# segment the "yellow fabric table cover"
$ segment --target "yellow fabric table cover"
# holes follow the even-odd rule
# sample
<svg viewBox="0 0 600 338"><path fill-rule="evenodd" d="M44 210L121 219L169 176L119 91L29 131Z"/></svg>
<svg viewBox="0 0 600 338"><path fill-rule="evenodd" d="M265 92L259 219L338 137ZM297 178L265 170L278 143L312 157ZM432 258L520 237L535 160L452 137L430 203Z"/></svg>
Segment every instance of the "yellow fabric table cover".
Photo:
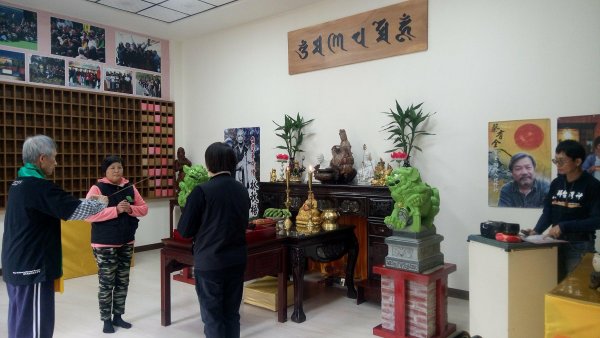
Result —
<svg viewBox="0 0 600 338"><path fill-rule="evenodd" d="M95 274L97 273L97 266L93 254L91 246L91 223L83 221L61 221L61 233L63 257L63 278L66 279Z"/></svg>
<svg viewBox="0 0 600 338"><path fill-rule="evenodd" d="M551 291L545 295L545 338L600 338L600 291L589 288L590 276L592 269L592 262L593 254L587 254L577 268L564 280Z"/></svg>

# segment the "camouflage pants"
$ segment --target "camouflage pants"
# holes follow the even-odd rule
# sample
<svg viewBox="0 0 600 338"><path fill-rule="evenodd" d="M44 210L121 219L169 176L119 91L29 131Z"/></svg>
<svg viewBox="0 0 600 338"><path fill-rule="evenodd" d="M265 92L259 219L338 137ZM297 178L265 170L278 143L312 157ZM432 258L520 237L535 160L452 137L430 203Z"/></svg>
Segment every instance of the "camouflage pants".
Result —
<svg viewBox="0 0 600 338"><path fill-rule="evenodd" d="M98 296L101 320L107 320L111 319L111 313L116 314L124 314L125 310L125 303L128 291L130 268L133 251L133 244L126 244L120 247L108 247L92 248L98 267L99 289Z"/></svg>

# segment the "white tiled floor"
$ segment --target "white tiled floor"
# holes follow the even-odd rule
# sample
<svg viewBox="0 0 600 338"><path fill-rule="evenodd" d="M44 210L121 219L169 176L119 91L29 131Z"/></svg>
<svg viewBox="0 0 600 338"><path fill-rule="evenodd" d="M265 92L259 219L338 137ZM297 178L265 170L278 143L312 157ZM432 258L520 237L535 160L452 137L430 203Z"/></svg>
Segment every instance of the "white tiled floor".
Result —
<svg viewBox="0 0 600 338"><path fill-rule="evenodd" d="M288 308L288 321L284 323L277 323L276 313L255 306L242 304L241 309L241 337L277 338L310 337L342 337L346 338L361 337L373 337L372 328L380 323L380 305L368 302L357 306L355 300L346 298L344 289L337 287L328 287L311 283L307 293L309 298L304 301L304 309L308 320L300 324L289 320L293 307ZM167 327L160 326L160 296L159 249L136 254L136 265L132 270L131 281L124 318L132 323L133 327L129 330L118 328L116 333L108 336L123 337L170 337L174 338L203 337L203 326L200 318L198 302L193 285L172 281L172 325ZM56 322L54 338L66 338L107 337L102 332L102 324L99 318L97 300L97 275L65 280L65 293L56 295ZM448 321L457 324L458 331L468 330L468 301L448 298ZM7 296L5 284L0 281L0 337L6 337L7 305Z"/></svg>

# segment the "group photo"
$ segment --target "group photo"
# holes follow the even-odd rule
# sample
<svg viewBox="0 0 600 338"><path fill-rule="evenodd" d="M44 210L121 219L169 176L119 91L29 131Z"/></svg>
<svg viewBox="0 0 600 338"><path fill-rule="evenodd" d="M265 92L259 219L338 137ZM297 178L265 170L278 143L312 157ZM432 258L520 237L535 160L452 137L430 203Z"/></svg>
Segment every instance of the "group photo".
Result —
<svg viewBox="0 0 600 338"><path fill-rule="evenodd" d="M75 58L82 60L91 60L99 62L105 62L105 30L88 24L52 17L51 20L51 54Z"/></svg>
<svg viewBox="0 0 600 338"><path fill-rule="evenodd" d="M65 85L65 60L57 58L47 57L32 54L29 65L29 79L31 82L56 85Z"/></svg>
<svg viewBox="0 0 600 338"><path fill-rule="evenodd" d="M0 45L2 45L33 50L37 50L37 13L17 8L0 5Z"/></svg>
<svg viewBox="0 0 600 338"><path fill-rule="evenodd" d="M120 32L116 32L116 65L146 70L161 73L161 42L148 37L141 37L136 35Z"/></svg>

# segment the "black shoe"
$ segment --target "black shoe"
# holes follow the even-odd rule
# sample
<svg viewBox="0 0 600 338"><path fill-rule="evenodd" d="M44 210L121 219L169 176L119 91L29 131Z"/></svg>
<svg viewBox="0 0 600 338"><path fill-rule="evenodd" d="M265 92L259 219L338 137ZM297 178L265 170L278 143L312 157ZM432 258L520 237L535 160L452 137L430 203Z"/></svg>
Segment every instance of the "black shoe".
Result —
<svg viewBox="0 0 600 338"><path fill-rule="evenodd" d="M111 320L104 320L103 332L106 333L114 333L115 331L115 330L112 323L111 324Z"/></svg>
<svg viewBox="0 0 600 338"><path fill-rule="evenodd" d="M112 323L113 325L118 326L123 328L128 329L132 327L132 324L125 321L121 318L121 315L119 315L115 314L113 318Z"/></svg>

